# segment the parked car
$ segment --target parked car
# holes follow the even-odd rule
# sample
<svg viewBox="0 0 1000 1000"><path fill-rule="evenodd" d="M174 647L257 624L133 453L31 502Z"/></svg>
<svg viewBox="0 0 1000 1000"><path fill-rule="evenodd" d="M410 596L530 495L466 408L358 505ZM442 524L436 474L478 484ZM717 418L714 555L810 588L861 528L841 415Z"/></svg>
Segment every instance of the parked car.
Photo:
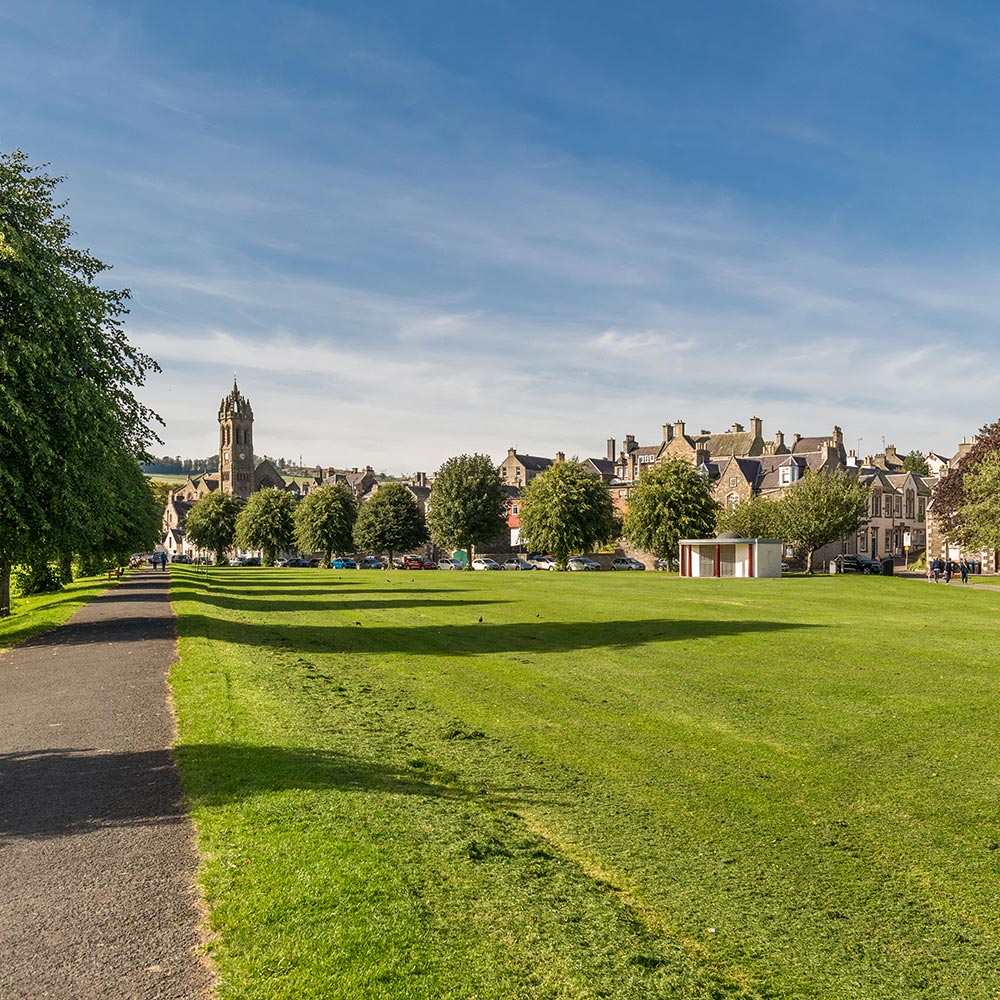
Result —
<svg viewBox="0 0 1000 1000"><path fill-rule="evenodd" d="M616 571L644 571L646 567L643 563L631 557L623 556L619 556L612 559L611 570Z"/></svg>
<svg viewBox="0 0 1000 1000"><path fill-rule="evenodd" d="M288 567L299 568L304 568L309 566L309 561L301 557L295 557L287 560L286 564Z"/></svg>
<svg viewBox="0 0 1000 1000"><path fill-rule="evenodd" d="M485 571L500 570L500 565L492 559L487 557L473 559L472 565L472 569Z"/></svg>
<svg viewBox="0 0 1000 1000"><path fill-rule="evenodd" d="M424 569L424 562L423 558L417 555L407 555L403 557L402 563L403 569L420 570Z"/></svg>
<svg viewBox="0 0 1000 1000"><path fill-rule="evenodd" d="M171 556L171 562L174 563L188 564L191 563L190 557L184 554L177 553Z"/></svg>
<svg viewBox="0 0 1000 1000"><path fill-rule="evenodd" d="M353 558L345 556L332 558L330 566L331 569L357 569L357 563Z"/></svg>
<svg viewBox="0 0 1000 1000"><path fill-rule="evenodd" d="M880 575L882 571L881 564L867 556L861 554L853 555L838 555L835 560L838 572L845 573L860 573L866 575Z"/></svg>
<svg viewBox="0 0 1000 1000"><path fill-rule="evenodd" d="M444 557L439 559L437 565L439 569L446 570L462 570L465 568L465 564L449 557Z"/></svg>
<svg viewBox="0 0 1000 1000"><path fill-rule="evenodd" d="M309 558L308 562L308 566L314 568L320 567L323 561L321 557L313 557Z"/></svg>
<svg viewBox="0 0 1000 1000"><path fill-rule="evenodd" d="M234 556L230 561L230 566L245 566L247 563L247 556Z"/></svg>
<svg viewBox="0 0 1000 1000"><path fill-rule="evenodd" d="M671 569L670 560L665 557L660 557L655 560L654 565L654 569L657 571L668 571Z"/></svg>
<svg viewBox="0 0 1000 1000"><path fill-rule="evenodd" d="M432 560L428 558L422 560L424 570L436 570L440 567Z"/></svg>
<svg viewBox="0 0 1000 1000"><path fill-rule="evenodd" d="M249 566L261 566L261 559L258 557L247 557L242 565Z"/></svg>
<svg viewBox="0 0 1000 1000"><path fill-rule="evenodd" d="M383 569L383 563L382 559L376 556L364 556L358 563L358 568L361 569L378 570Z"/></svg>
<svg viewBox="0 0 1000 1000"><path fill-rule="evenodd" d="M391 566L396 569L400 569L404 568L404 563L402 558L394 556L391 562ZM390 562L388 556L383 556L381 559L381 568L386 569L390 569Z"/></svg>
<svg viewBox="0 0 1000 1000"><path fill-rule="evenodd" d="M567 562L567 570L574 571L596 571L601 569L600 563L587 557L581 556L575 556L569 558Z"/></svg>
<svg viewBox="0 0 1000 1000"><path fill-rule="evenodd" d="M290 561L288 557L280 557L275 560L275 567L286 567Z"/></svg>
<svg viewBox="0 0 1000 1000"><path fill-rule="evenodd" d="M554 557L550 555L543 555L537 554L535 555L529 555L528 560L536 569L543 570L557 570L557 563Z"/></svg>
<svg viewBox="0 0 1000 1000"><path fill-rule="evenodd" d="M511 557L504 561L501 568L504 570L515 571L534 570L535 568L531 563L518 557Z"/></svg>

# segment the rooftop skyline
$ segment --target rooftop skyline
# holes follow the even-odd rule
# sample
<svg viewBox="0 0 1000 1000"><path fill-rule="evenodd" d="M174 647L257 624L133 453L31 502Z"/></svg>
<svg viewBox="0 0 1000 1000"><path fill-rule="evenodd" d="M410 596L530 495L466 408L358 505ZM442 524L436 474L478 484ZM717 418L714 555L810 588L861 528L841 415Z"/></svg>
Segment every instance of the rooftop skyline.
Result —
<svg viewBox="0 0 1000 1000"><path fill-rule="evenodd" d="M598 4L279 4L270 2L153 5L42 0L0 12L6 99L0 106L0 149L20 148L59 175L78 243L115 267L106 280L134 293L128 335L164 367L139 395L167 420L157 453L203 458L217 448L215 413L235 371L256 412L258 450L326 465L429 472L459 452L602 455L607 437L654 443L665 421L718 430L762 416L766 434L827 435L839 423L848 449L875 454L886 444L946 454L998 414L1000 301L996 289L1000 148L992 99L1000 49L1000 13L969 4L815 2L712 5Z"/></svg>

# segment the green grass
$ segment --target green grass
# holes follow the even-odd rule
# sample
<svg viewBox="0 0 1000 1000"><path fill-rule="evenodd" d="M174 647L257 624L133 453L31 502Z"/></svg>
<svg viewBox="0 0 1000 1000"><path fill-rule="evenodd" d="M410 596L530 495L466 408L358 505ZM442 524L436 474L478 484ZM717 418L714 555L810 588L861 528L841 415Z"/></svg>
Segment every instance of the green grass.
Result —
<svg viewBox="0 0 1000 1000"><path fill-rule="evenodd" d="M7 619L0 619L0 649L10 648L36 634L50 630L64 623L81 607L93 598L108 589L109 585L106 574L82 579L73 582L57 593L12 598L12 613Z"/></svg>
<svg viewBox="0 0 1000 1000"><path fill-rule="evenodd" d="M1000 763L995 752L998 594L897 579L825 577L753 581L691 581L654 574L527 574L385 573L172 567L172 595L180 615L181 659L171 674L180 721L179 759L197 825L221 997L479 998L996 998L1000 953L998 908Z"/></svg>

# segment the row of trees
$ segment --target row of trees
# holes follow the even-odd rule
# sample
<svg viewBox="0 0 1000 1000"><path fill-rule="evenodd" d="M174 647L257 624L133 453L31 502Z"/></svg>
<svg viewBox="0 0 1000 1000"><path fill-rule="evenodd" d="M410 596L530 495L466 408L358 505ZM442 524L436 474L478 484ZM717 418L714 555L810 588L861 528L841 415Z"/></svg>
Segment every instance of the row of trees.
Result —
<svg viewBox="0 0 1000 1000"><path fill-rule="evenodd" d="M158 506L137 462L148 459L147 446L158 440L151 427L159 418L136 400L133 392L158 365L128 342L122 324L129 292L101 288L96 279L109 268L87 251L72 248L70 221L53 195L60 180L30 165L22 152L0 153L0 494L0 618L10 614L10 575L13 564L39 565L57 560L65 576L75 554L88 570L155 543L160 527Z"/></svg>
<svg viewBox="0 0 1000 1000"><path fill-rule="evenodd" d="M323 565L328 567L334 554L357 550L397 552L420 545L428 537L424 517L412 495L400 483L384 485L359 511L353 493L344 484L327 484L310 493L298 504L289 493L274 488L257 491L246 502L220 491L207 495L189 513L185 527L186 534L197 546L214 552L216 563L222 564L233 545L262 551L265 565L273 565L279 551L295 549L323 552Z"/></svg>
<svg viewBox="0 0 1000 1000"><path fill-rule="evenodd" d="M688 463L679 460L648 467L635 487L625 520L617 518L608 488L576 461L556 463L526 486L520 501L521 541L530 548L551 553L562 567L572 553L591 551L624 535L634 546L675 562L681 538L703 537L721 529L749 537L779 537L800 547L810 570L813 550L857 530L867 510L868 490L854 477L841 474L809 474L778 502L753 497L731 510L721 510L711 495L708 482ZM418 546L430 536L441 546L465 550L469 566L476 546L496 542L505 529L505 491L489 455L463 455L448 459L436 476L426 524L413 496L399 483L386 484L358 510L352 493L343 485L328 485L312 492L297 505L290 495L279 490L261 490L244 503L224 493L211 494L190 512L185 530L196 545L214 551L219 562L234 544L263 551L265 562L272 564L279 551L293 548L322 552L326 566L335 552L364 551L394 553Z"/></svg>

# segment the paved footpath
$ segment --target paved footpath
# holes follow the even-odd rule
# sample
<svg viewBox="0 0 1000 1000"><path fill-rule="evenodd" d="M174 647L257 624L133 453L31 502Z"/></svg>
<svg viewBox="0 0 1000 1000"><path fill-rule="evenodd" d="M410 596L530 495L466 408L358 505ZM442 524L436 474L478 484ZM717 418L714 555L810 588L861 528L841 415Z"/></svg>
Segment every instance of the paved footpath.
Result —
<svg viewBox="0 0 1000 1000"><path fill-rule="evenodd" d="M0 998L79 1000L102 998L187 1000L210 995L211 974L198 954L200 913L193 883L196 864L192 827L184 815L178 775L168 748L175 733L167 699L166 671L176 657L175 617L168 601L168 574L145 569L82 608L66 625L0 654Z"/></svg>

